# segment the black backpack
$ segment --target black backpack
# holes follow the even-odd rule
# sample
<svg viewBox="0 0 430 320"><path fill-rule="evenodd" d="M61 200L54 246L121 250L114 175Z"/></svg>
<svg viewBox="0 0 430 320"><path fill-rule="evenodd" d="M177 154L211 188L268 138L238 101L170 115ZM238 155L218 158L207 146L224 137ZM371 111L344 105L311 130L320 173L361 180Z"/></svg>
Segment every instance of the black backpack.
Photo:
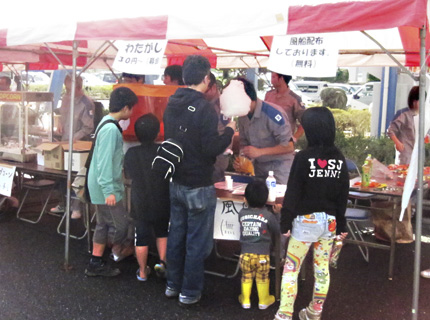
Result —
<svg viewBox="0 0 430 320"><path fill-rule="evenodd" d="M157 150L157 155L154 159L152 163L152 170L165 179L171 179L175 172L176 168L181 162L184 156L182 144L178 141L171 138L164 141L160 145Z"/></svg>
<svg viewBox="0 0 430 320"><path fill-rule="evenodd" d="M173 176L177 168L181 163L183 159L184 155L183 146L181 142L187 139L188 129L192 121L192 119L196 111L196 108L192 106L188 106L187 111L184 115L185 115L183 125L179 125L175 130L176 131L175 138L177 139L170 138L162 142L157 151L157 155L154 159L152 163L152 168L156 173L164 178L170 180Z"/></svg>

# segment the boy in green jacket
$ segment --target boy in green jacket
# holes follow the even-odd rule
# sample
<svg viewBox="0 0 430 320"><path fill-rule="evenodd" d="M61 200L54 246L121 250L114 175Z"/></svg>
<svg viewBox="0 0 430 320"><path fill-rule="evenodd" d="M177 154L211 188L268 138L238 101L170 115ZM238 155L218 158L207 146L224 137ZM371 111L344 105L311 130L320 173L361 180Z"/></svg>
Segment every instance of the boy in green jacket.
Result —
<svg viewBox="0 0 430 320"><path fill-rule="evenodd" d="M112 244L112 252L116 255L126 256L132 254L135 249L131 246L126 246L127 235L129 226L129 218L123 202L124 194L124 186L122 180L123 157L124 159L122 132L116 122L129 119L132 113L132 109L139 99L129 88L119 87L113 91L110 98L109 109L110 113L102 119L97 129L98 131L88 175L88 187L92 203L97 206L97 221L93 239L93 252L88 266L84 273L88 276L115 276L120 274L120 270L116 268L111 268L102 258L107 243ZM108 120L116 121L102 125Z"/></svg>

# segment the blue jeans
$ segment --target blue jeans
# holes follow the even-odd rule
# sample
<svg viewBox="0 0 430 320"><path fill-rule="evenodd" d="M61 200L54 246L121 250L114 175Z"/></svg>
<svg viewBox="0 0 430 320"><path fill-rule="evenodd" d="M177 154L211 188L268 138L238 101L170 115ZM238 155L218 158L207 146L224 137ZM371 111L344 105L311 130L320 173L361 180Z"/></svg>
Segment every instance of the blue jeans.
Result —
<svg viewBox="0 0 430 320"><path fill-rule="evenodd" d="M216 205L216 194L214 186L196 188L192 188L171 182L170 187L170 199L171 203L170 226L167 247L167 285L172 288L181 292L182 295L189 297L200 297L204 284L204 261L211 252L213 245L213 228L214 216Z"/></svg>

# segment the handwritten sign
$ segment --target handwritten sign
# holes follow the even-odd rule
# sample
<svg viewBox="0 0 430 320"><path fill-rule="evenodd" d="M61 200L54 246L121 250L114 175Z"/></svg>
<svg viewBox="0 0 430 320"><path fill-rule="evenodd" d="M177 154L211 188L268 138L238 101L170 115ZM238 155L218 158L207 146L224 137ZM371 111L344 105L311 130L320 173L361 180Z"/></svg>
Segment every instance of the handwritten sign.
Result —
<svg viewBox="0 0 430 320"><path fill-rule="evenodd" d="M217 203L214 220L214 239L229 240L240 240L240 235L239 212L244 206L246 203L229 200L225 200L217 199Z"/></svg>
<svg viewBox="0 0 430 320"><path fill-rule="evenodd" d="M4 164L0 164L0 194L10 197L12 193L13 181L15 174L16 167L14 166L9 166Z"/></svg>
<svg viewBox="0 0 430 320"><path fill-rule="evenodd" d="M116 44L119 49L113 64L113 68L120 71L133 74L160 74L162 60L167 44L167 40L142 40L138 41L117 41Z"/></svg>
<svg viewBox="0 0 430 320"><path fill-rule="evenodd" d="M274 36L272 44L268 64L268 69L275 72L294 76L311 77L331 77L336 75L338 56L338 47L337 40L333 35L325 34L318 34L316 35L309 34L305 35Z"/></svg>

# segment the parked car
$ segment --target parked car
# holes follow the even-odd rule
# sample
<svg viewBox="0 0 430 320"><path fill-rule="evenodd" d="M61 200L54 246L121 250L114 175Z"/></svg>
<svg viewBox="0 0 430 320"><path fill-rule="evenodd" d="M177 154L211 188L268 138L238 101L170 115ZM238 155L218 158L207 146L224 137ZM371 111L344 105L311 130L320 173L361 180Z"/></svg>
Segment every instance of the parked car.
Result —
<svg viewBox="0 0 430 320"><path fill-rule="evenodd" d="M311 103L320 103L321 101L320 93L324 88L328 87L328 83L324 81L294 81L294 83L301 93L301 96L308 96L311 101Z"/></svg>
<svg viewBox="0 0 430 320"><path fill-rule="evenodd" d="M347 83L328 83L328 87L339 88L343 90L344 90L347 95L349 94L353 94L356 90L353 86Z"/></svg>
<svg viewBox="0 0 430 320"><path fill-rule="evenodd" d="M94 74L88 73L83 73L79 75L82 77L84 87L99 86L110 86L113 84L102 80Z"/></svg>
<svg viewBox="0 0 430 320"><path fill-rule="evenodd" d="M355 109L368 109L372 106L373 102L373 98L374 84L378 82L368 82L360 87L357 91L352 94L348 95L348 101L347 105L348 105Z"/></svg>
<svg viewBox="0 0 430 320"><path fill-rule="evenodd" d="M21 79L23 83L27 83L27 80L29 84L40 84L49 85L51 80L51 79L48 75L41 71L31 71L25 72L27 71L22 71L21 74Z"/></svg>
<svg viewBox="0 0 430 320"><path fill-rule="evenodd" d="M112 72L108 71L109 72L104 72L96 73L95 75L101 80L112 84L117 83L118 83L118 80L121 76L122 75L117 73L113 74Z"/></svg>

